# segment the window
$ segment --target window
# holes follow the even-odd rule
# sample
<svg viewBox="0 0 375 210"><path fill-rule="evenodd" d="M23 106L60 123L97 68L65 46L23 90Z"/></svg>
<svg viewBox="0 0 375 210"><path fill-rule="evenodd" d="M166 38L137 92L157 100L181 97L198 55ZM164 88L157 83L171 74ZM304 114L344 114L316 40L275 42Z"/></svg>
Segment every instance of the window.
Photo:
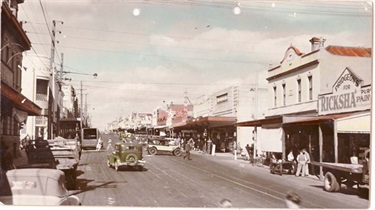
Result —
<svg viewBox="0 0 375 210"><path fill-rule="evenodd" d="M277 91L276 86L273 87L274 93L274 107L278 106L277 105Z"/></svg>
<svg viewBox="0 0 375 210"><path fill-rule="evenodd" d="M297 93L298 97L298 102L301 102L301 79L299 79L297 80L298 90L298 95Z"/></svg>
<svg viewBox="0 0 375 210"><path fill-rule="evenodd" d="M308 77L309 87L309 100L312 100L313 98L313 87L312 80L312 76L310 76Z"/></svg>
<svg viewBox="0 0 375 210"><path fill-rule="evenodd" d="M283 91L283 104L285 107L286 103L286 85L284 84L282 85Z"/></svg>
<svg viewBox="0 0 375 210"><path fill-rule="evenodd" d="M216 97L217 99L217 104L222 103L228 101L228 94L226 93L221 95L220 95Z"/></svg>

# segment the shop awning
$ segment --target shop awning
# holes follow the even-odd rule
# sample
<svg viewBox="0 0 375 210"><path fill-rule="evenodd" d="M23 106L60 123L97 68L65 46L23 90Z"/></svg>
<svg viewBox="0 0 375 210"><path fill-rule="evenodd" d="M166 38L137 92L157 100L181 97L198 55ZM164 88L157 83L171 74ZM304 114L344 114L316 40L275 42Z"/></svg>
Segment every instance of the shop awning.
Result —
<svg viewBox="0 0 375 210"><path fill-rule="evenodd" d="M14 103L15 108L28 113L29 116L37 116L41 115L41 108L30 100L25 97L25 96L18 92L13 89L6 84L2 82L1 83L0 89L1 95L1 96L6 98L13 103Z"/></svg>
<svg viewBox="0 0 375 210"><path fill-rule="evenodd" d="M291 126L295 125L299 124L298 125L317 124L327 122L333 122L334 120L350 116L353 114L351 113L343 113L339 114L326 115L318 116L283 116L283 126L287 126L291 125Z"/></svg>
<svg viewBox="0 0 375 210"><path fill-rule="evenodd" d="M371 117L370 112L366 112L368 113L357 114L350 116L338 119L337 120L336 129L337 127L337 133L370 133L371 121Z"/></svg>
<svg viewBox="0 0 375 210"><path fill-rule="evenodd" d="M241 126L245 127L249 126L253 127L254 126L261 126L267 124L275 124L282 123L283 118L280 116L276 116L278 117L273 117L269 118L261 119L250 121L240 122L235 125L237 126Z"/></svg>
<svg viewBox="0 0 375 210"><path fill-rule="evenodd" d="M260 147L262 151L273 152L282 152L282 143L284 140L283 128L272 128L270 129L262 129L261 132L260 139L258 139L258 144L261 144L257 147Z"/></svg>
<svg viewBox="0 0 375 210"><path fill-rule="evenodd" d="M206 116L208 117L203 117L195 118L195 119L184 122L183 122L176 124L173 125L173 128L184 129L182 128L187 128L187 129L191 128L195 128L199 126L214 128L229 126L234 126L236 122L236 118L234 117L226 117L210 116Z"/></svg>
<svg viewBox="0 0 375 210"><path fill-rule="evenodd" d="M161 125L153 127L155 129L163 129L167 127L166 125Z"/></svg>

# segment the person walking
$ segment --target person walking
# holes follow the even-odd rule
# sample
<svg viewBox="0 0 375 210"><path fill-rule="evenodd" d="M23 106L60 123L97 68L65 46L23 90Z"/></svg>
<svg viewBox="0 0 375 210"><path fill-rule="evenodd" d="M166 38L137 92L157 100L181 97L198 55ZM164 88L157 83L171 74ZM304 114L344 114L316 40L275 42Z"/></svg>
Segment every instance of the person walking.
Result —
<svg viewBox="0 0 375 210"><path fill-rule="evenodd" d="M99 137L96 147L96 151L100 151L102 149L103 141L102 142L101 137Z"/></svg>
<svg viewBox="0 0 375 210"><path fill-rule="evenodd" d="M113 150L112 141L110 137L108 140L108 145L106 151L107 149L107 151L111 149L112 150Z"/></svg>
<svg viewBox="0 0 375 210"><path fill-rule="evenodd" d="M298 162L296 174L295 176L299 177L301 172L302 177L303 175L304 177L306 173L305 172L305 167L307 160L307 159L303 151L302 152L302 149L297 157L297 162Z"/></svg>
<svg viewBox="0 0 375 210"><path fill-rule="evenodd" d="M184 158L188 158L188 160L192 160L190 156L190 152L192 148L193 143L194 144L191 138L185 145L185 151L186 153L184 157L182 158L186 159Z"/></svg>

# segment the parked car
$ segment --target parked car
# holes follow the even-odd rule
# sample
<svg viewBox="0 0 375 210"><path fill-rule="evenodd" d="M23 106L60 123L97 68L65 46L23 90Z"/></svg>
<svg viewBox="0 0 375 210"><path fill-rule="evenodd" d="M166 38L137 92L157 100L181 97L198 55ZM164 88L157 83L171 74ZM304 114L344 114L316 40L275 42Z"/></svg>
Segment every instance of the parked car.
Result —
<svg viewBox="0 0 375 210"><path fill-rule="evenodd" d="M78 196L70 195L64 184L65 180L64 172L58 169L36 168L29 168L27 169L14 169L6 172L6 178L3 183L2 192L0 196L0 203L7 205L34 206L46 205L50 206L59 205L81 205Z"/></svg>
<svg viewBox="0 0 375 210"><path fill-rule="evenodd" d="M180 156L181 154L181 150L178 144L177 146L173 138L169 138L157 137L158 138L153 138L149 139L147 147L147 150L150 155L154 155L159 153L162 152L166 152L171 153L176 156Z"/></svg>
<svg viewBox="0 0 375 210"><path fill-rule="evenodd" d="M143 159L143 153L142 144L136 143L116 143L115 146L114 151L110 154L109 154L107 158L108 158L107 163L108 167L114 167L116 171L120 171L120 167L130 167L137 168L142 171L146 161L144 160Z"/></svg>

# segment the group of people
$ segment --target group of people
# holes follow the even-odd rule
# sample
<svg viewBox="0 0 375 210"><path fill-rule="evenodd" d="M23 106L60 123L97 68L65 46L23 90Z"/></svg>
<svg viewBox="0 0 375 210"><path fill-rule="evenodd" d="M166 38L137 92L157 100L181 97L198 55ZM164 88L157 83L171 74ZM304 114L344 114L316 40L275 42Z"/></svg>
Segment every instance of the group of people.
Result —
<svg viewBox="0 0 375 210"><path fill-rule="evenodd" d="M287 156L287 161L290 165L289 169L292 165L294 168L297 167L295 174L297 177L300 176L308 176L309 174L309 165L311 161L310 158L310 154L305 150L307 149L303 149L299 151L299 153L295 159L293 152L291 150ZM272 153L270 159L270 165L269 165L271 173L277 173L282 176L283 168L283 163L284 163L281 158L277 158L275 154L276 153Z"/></svg>
<svg viewBox="0 0 375 210"><path fill-rule="evenodd" d="M308 176L309 174L309 165L311 161L310 156L310 154L305 150L307 149L303 149L299 151L299 153L295 159L297 162L297 168L295 176L299 177L300 176ZM293 162L294 160L294 156L292 151L290 151L287 158L288 158L288 161Z"/></svg>

